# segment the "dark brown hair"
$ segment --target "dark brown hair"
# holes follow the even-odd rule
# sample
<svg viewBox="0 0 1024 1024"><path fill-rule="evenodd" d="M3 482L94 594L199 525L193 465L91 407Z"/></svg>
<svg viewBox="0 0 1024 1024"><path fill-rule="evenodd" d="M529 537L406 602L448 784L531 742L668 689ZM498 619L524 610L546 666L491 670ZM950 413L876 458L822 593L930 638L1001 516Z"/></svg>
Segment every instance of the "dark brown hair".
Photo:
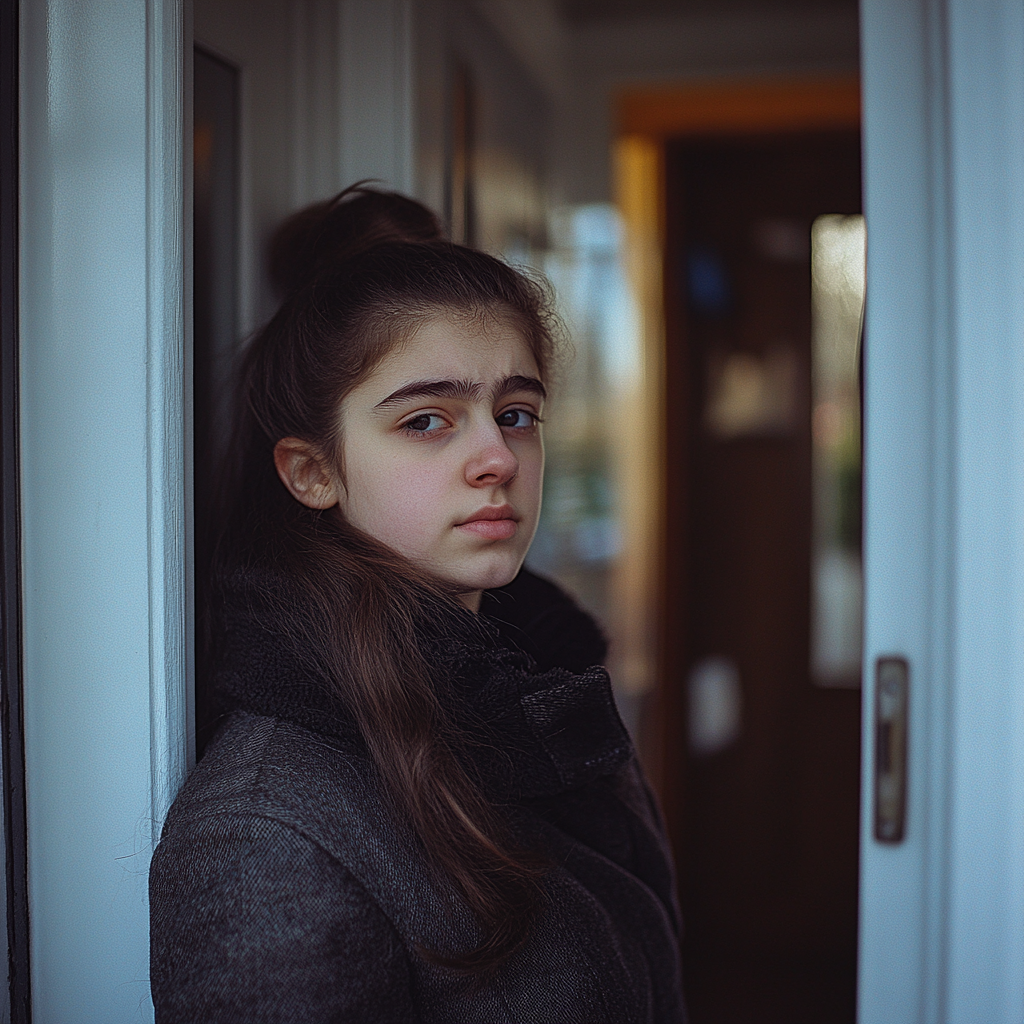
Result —
<svg viewBox="0 0 1024 1024"><path fill-rule="evenodd" d="M359 182L330 199L306 207L287 218L275 231L270 244L269 267L272 284L282 300L323 272L376 245L391 241L415 242L441 240L444 234L440 219L423 205L398 193L376 191Z"/></svg>
<svg viewBox="0 0 1024 1024"><path fill-rule="evenodd" d="M424 642L456 617L465 624L452 588L345 521L337 508L321 511L304 507L281 485L272 462L275 442L290 436L309 441L322 456L340 466L339 402L368 376L390 349L434 317L501 318L513 325L529 347L544 378L550 372L556 325L545 288L490 255L444 241L432 213L405 197L358 188L298 216L278 234L277 266L304 267L310 278L281 285L290 293L273 320L251 341L241 367L239 400L217 555L217 573L222 579L238 568L263 568L292 584L274 615L335 686L337 698L355 719L391 803L411 825L431 865L455 886L477 919L481 937L477 947L455 958L427 954L452 967L483 978L523 943L539 909L540 860L514 847L505 822L457 757L463 740L438 696ZM310 236L317 240L320 255L284 253Z"/></svg>

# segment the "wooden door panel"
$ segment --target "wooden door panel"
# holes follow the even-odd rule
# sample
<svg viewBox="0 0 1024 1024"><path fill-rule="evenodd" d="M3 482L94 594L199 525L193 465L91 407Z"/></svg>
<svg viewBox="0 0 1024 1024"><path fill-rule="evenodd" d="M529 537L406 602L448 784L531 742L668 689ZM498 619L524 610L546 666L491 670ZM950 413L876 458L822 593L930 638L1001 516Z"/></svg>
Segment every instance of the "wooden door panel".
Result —
<svg viewBox="0 0 1024 1024"><path fill-rule="evenodd" d="M686 924L684 964L694 1022L842 1021L855 1019L859 744L859 692L821 689L812 682L809 667L811 596L811 324L810 225L822 213L857 213L860 208L860 158L858 133L845 131L808 135L680 140L667 144L667 259L670 416L680 419L684 439L678 478L670 488L669 522L683 526L675 565L683 597L669 613L668 630L680 638L667 668L679 711L668 753L679 799L670 809ZM737 739L719 751L694 754L686 748L686 690L691 669L708 657L725 658L738 672L742 714ZM758 380L767 399L747 401Z"/></svg>

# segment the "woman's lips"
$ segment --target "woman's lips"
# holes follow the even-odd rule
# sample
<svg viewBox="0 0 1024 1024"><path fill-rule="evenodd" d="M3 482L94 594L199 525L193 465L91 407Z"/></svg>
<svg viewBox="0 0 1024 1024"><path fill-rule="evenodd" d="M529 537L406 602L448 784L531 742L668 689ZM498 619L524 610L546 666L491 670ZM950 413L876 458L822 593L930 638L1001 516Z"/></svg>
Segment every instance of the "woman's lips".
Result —
<svg viewBox="0 0 1024 1024"><path fill-rule="evenodd" d="M476 512L466 520L456 525L457 530L470 532L486 540L506 540L514 537L518 529L518 518L510 505L505 505L484 508Z"/></svg>

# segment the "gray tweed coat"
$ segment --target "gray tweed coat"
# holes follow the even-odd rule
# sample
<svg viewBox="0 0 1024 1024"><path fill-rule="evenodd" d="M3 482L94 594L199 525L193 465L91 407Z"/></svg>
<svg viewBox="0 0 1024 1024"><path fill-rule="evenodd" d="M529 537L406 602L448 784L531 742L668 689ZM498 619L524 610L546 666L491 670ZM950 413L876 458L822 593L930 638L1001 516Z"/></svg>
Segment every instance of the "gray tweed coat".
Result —
<svg viewBox="0 0 1024 1024"><path fill-rule="evenodd" d="M475 945L475 924L455 893L429 871L412 836L381 799L376 775L355 728L325 711L322 698L262 627L241 626L220 683L235 705L172 808L151 868L151 982L157 1022L429 1024L538 1022L677 1024L686 1020L680 988L677 915L670 862L659 818L614 707L606 674L600 666L578 673L546 663L576 661L594 647L578 638L594 626L558 592L534 578L520 586L530 605L496 623L491 647L451 640L438 656L491 734L475 766L491 798L503 805L519 838L543 849L554 866L544 879L544 908L527 944L483 984L476 984L423 958L422 948L453 952ZM543 655L534 662L506 642L511 633ZM562 657L550 656L551 638L562 636Z"/></svg>

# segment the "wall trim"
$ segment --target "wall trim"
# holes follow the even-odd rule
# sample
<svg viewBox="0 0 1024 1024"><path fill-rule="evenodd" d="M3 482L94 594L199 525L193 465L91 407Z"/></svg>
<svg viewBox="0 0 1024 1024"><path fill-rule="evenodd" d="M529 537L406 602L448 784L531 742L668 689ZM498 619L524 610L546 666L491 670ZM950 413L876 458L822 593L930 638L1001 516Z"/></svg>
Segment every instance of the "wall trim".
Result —
<svg viewBox="0 0 1024 1024"><path fill-rule="evenodd" d="M615 122L619 135L640 135L659 138L695 134L735 134L859 128L861 121L860 81L857 75L840 75L791 78L750 78L635 87L620 90L615 99Z"/></svg>

